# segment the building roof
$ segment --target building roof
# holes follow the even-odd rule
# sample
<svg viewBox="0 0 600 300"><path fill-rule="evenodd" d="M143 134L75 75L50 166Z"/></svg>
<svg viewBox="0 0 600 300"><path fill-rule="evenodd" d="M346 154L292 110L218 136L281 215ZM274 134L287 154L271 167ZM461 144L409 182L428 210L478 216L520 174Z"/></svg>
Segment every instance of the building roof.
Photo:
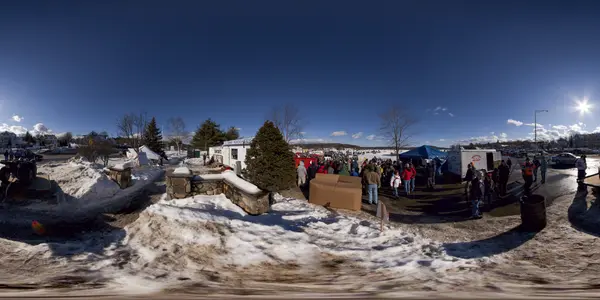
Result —
<svg viewBox="0 0 600 300"><path fill-rule="evenodd" d="M227 146L244 145L250 145L253 139L253 137L249 137L249 138L236 139L236 140L225 141L223 144L223 146Z"/></svg>

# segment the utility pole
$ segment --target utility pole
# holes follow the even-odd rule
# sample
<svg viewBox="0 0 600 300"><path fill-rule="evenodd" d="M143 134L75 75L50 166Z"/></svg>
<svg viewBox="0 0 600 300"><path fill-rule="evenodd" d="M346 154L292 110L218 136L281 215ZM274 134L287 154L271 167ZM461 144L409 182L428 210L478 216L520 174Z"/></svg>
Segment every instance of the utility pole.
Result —
<svg viewBox="0 0 600 300"><path fill-rule="evenodd" d="M548 112L548 110L535 110L534 113L534 143L536 147L536 151L538 149L537 138L537 114L541 112Z"/></svg>

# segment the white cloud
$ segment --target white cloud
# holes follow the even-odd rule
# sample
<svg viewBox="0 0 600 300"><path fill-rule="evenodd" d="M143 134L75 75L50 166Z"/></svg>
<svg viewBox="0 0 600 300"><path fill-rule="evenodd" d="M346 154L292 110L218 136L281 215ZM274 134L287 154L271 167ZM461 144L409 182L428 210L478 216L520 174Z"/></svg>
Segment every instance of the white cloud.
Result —
<svg viewBox="0 0 600 300"><path fill-rule="evenodd" d="M13 121L17 122L21 122L24 118L18 115L13 115L12 118Z"/></svg>
<svg viewBox="0 0 600 300"><path fill-rule="evenodd" d="M467 138L468 139L457 140L456 142L460 144L479 143L495 143L499 141L504 142L508 141L508 135L505 133L501 133L499 136L494 134L487 136L483 136Z"/></svg>
<svg viewBox="0 0 600 300"><path fill-rule="evenodd" d="M435 112L434 115L439 115L439 113L437 112Z"/></svg>
<svg viewBox="0 0 600 300"><path fill-rule="evenodd" d="M353 140L354 139L358 139L362 137L363 133L364 132L359 132L352 135Z"/></svg>
<svg viewBox="0 0 600 300"><path fill-rule="evenodd" d="M42 134L51 133L52 131L47 128L43 123L38 123L34 125L33 130L34 133L39 134L37 133Z"/></svg>
<svg viewBox="0 0 600 300"><path fill-rule="evenodd" d="M440 111L446 111L447 109L447 108L439 106L435 108L434 111L434 112L442 110Z"/></svg>
<svg viewBox="0 0 600 300"><path fill-rule="evenodd" d="M289 144L299 144L316 143L323 143L327 142L327 140L320 138L317 138L313 139L298 139L290 140Z"/></svg>
<svg viewBox="0 0 600 300"><path fill-rule="evenodd" d="M556 125L551 127L554 129L559 130L567 130L568 128L567 126L561 125Z"/></svg>
<svg viewBox="0 0 600 300"><path fill-rule="evenodd" d="M447 140L443 139L439 139L440 142L445 142Z"/></svg>
<svg viewBox="0 0 600 300"><path fill-rule="evenodd" d="M522 126L523 124L524 123L516 120L510 119L508 119L507 122L507 124L511 124L517 126Z"/></svg>
<svg viewBox="0 0 600 300"><path fill-rule="evenodd" d="M373 140L378 136L374 135L370 135L365 138L368 140Z"/></svg>
<svg viewBox="0 0 600 300"><path fill-rule="evenodd" d="M442 108L442 111L446 111L448 109L446 108Z"/></svg>
<svg viewBox="0 0 600 300"><path fill-rule="evenodd" d="M239 127L235 127L235 128L237 131L241 131L243 129Z"/></svg>
<svg viewBox="0 0 600 300"><path fill-rule="evenodd" d="M26 134L28 130L25 127L21 126L13 125L9 126L8 124L4 123L3 122L0 126L0 132L4 132L6 131L14 133L18 135L22 135Z"/></svg>
<svg viewBox="0 0 600 300"><path fill-rule="evenodd" d="M599 127L595 127L597 128L592 132L595 133L600 133L600 126Z"/></svg>
<svg viewBox="0 0 600 300"><path fill-rule="evenodd" d="M508 135L505 133L501 133L500 136L503 140L506 140Z"/></svg>
<svg viewBox="0 0 600 300"><path fill-rule="evenodd" d="M302 136L306 135L306 132L303 131L303 132L298 133Z"/></svg>
<svg viewBox="0 0 600 300"><path fill-rule="evenodd" d="M527 123L523 125L528 126L529 126L533 127L537 124L535 123ZM544 127L544 126L543 124L539 124L538 122L537 126L538 128L540 127Z"/></svg>
<svg viewBox="0 0 600 300"><path fill-rule="evenodd" d="M490 132L491 135L494 135L496 133L494 132Z"/></svg>
<svg viewBox="0 0 600 300"><path fill-rule="evenodd" d="M454 117L454 114L452 113L448 113L450 117Z"/></svg>
<svg viewBox="0 0 600 300"><path fill-rule="evenodd" d="M332 132L331 135L332 136L345 136L348 134L344 131L334 131L336 132Z"/></svg>

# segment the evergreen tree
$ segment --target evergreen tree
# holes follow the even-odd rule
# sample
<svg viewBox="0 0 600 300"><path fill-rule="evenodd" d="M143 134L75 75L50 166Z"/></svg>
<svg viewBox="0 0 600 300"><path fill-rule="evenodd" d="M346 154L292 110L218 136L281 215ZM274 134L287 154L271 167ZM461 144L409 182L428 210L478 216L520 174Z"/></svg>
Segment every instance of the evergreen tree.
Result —
<svg viewBox="0 0 600 300"><path fill-rule="evenodd" d="M232 126L224 133L225 137L225 139L229 141L230 140L235 140L239 138L239 133L238 129Z"/></svg>
<svg viewBox="0 0 600 300"><path fill-rule="evenodd" d="M34 137L27 131L23 139L25 142L33 144L34 143L35 143Z"/></svg>
<svg viewBox="0 0 600 300"><path fill-rule="evenodd" d="M215 146L220 144L226 140L224 134L220 129L220 125L215 122L209 118L201 124L201 125L196 131L194 135L191 143L194 148L198 149L202 149L207 151L209 147Z"/></svg>
<svg viewBox="0 0 600 300"><path fill-rule="evenodd" d="M160 154L163 148L162 141L162 137L161 132L157 125L155 118L153 117L151 121L147 125L144 135L144 144L149 148L156 153Z"/></svg>
<svg viewBox="0 0 600 300"><path fill-rule="evenodd" d="M266 121L256 134L247 152L245 162L247 166L245 173L245 177L251 182L264 190L273 192L283 190L293 186L296 178L296 171L294 161L294 154L291 152L288 144L281 133L271 121Z"/></svg>

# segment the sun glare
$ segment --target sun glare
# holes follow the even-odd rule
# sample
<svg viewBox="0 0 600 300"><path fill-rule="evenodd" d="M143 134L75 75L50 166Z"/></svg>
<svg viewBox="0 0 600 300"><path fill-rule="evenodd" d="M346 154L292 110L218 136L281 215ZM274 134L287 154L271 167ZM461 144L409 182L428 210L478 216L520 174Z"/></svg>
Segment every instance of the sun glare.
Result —
<svg viewBox="0 0 600 300"><path fill-rule="evenodd" d="M587 99L583 99L585 100L579 101L578 100L575 109L581 113L579 114L584 114L590 111L592 107L592 106L590 103L589 104Z"/></svg>

